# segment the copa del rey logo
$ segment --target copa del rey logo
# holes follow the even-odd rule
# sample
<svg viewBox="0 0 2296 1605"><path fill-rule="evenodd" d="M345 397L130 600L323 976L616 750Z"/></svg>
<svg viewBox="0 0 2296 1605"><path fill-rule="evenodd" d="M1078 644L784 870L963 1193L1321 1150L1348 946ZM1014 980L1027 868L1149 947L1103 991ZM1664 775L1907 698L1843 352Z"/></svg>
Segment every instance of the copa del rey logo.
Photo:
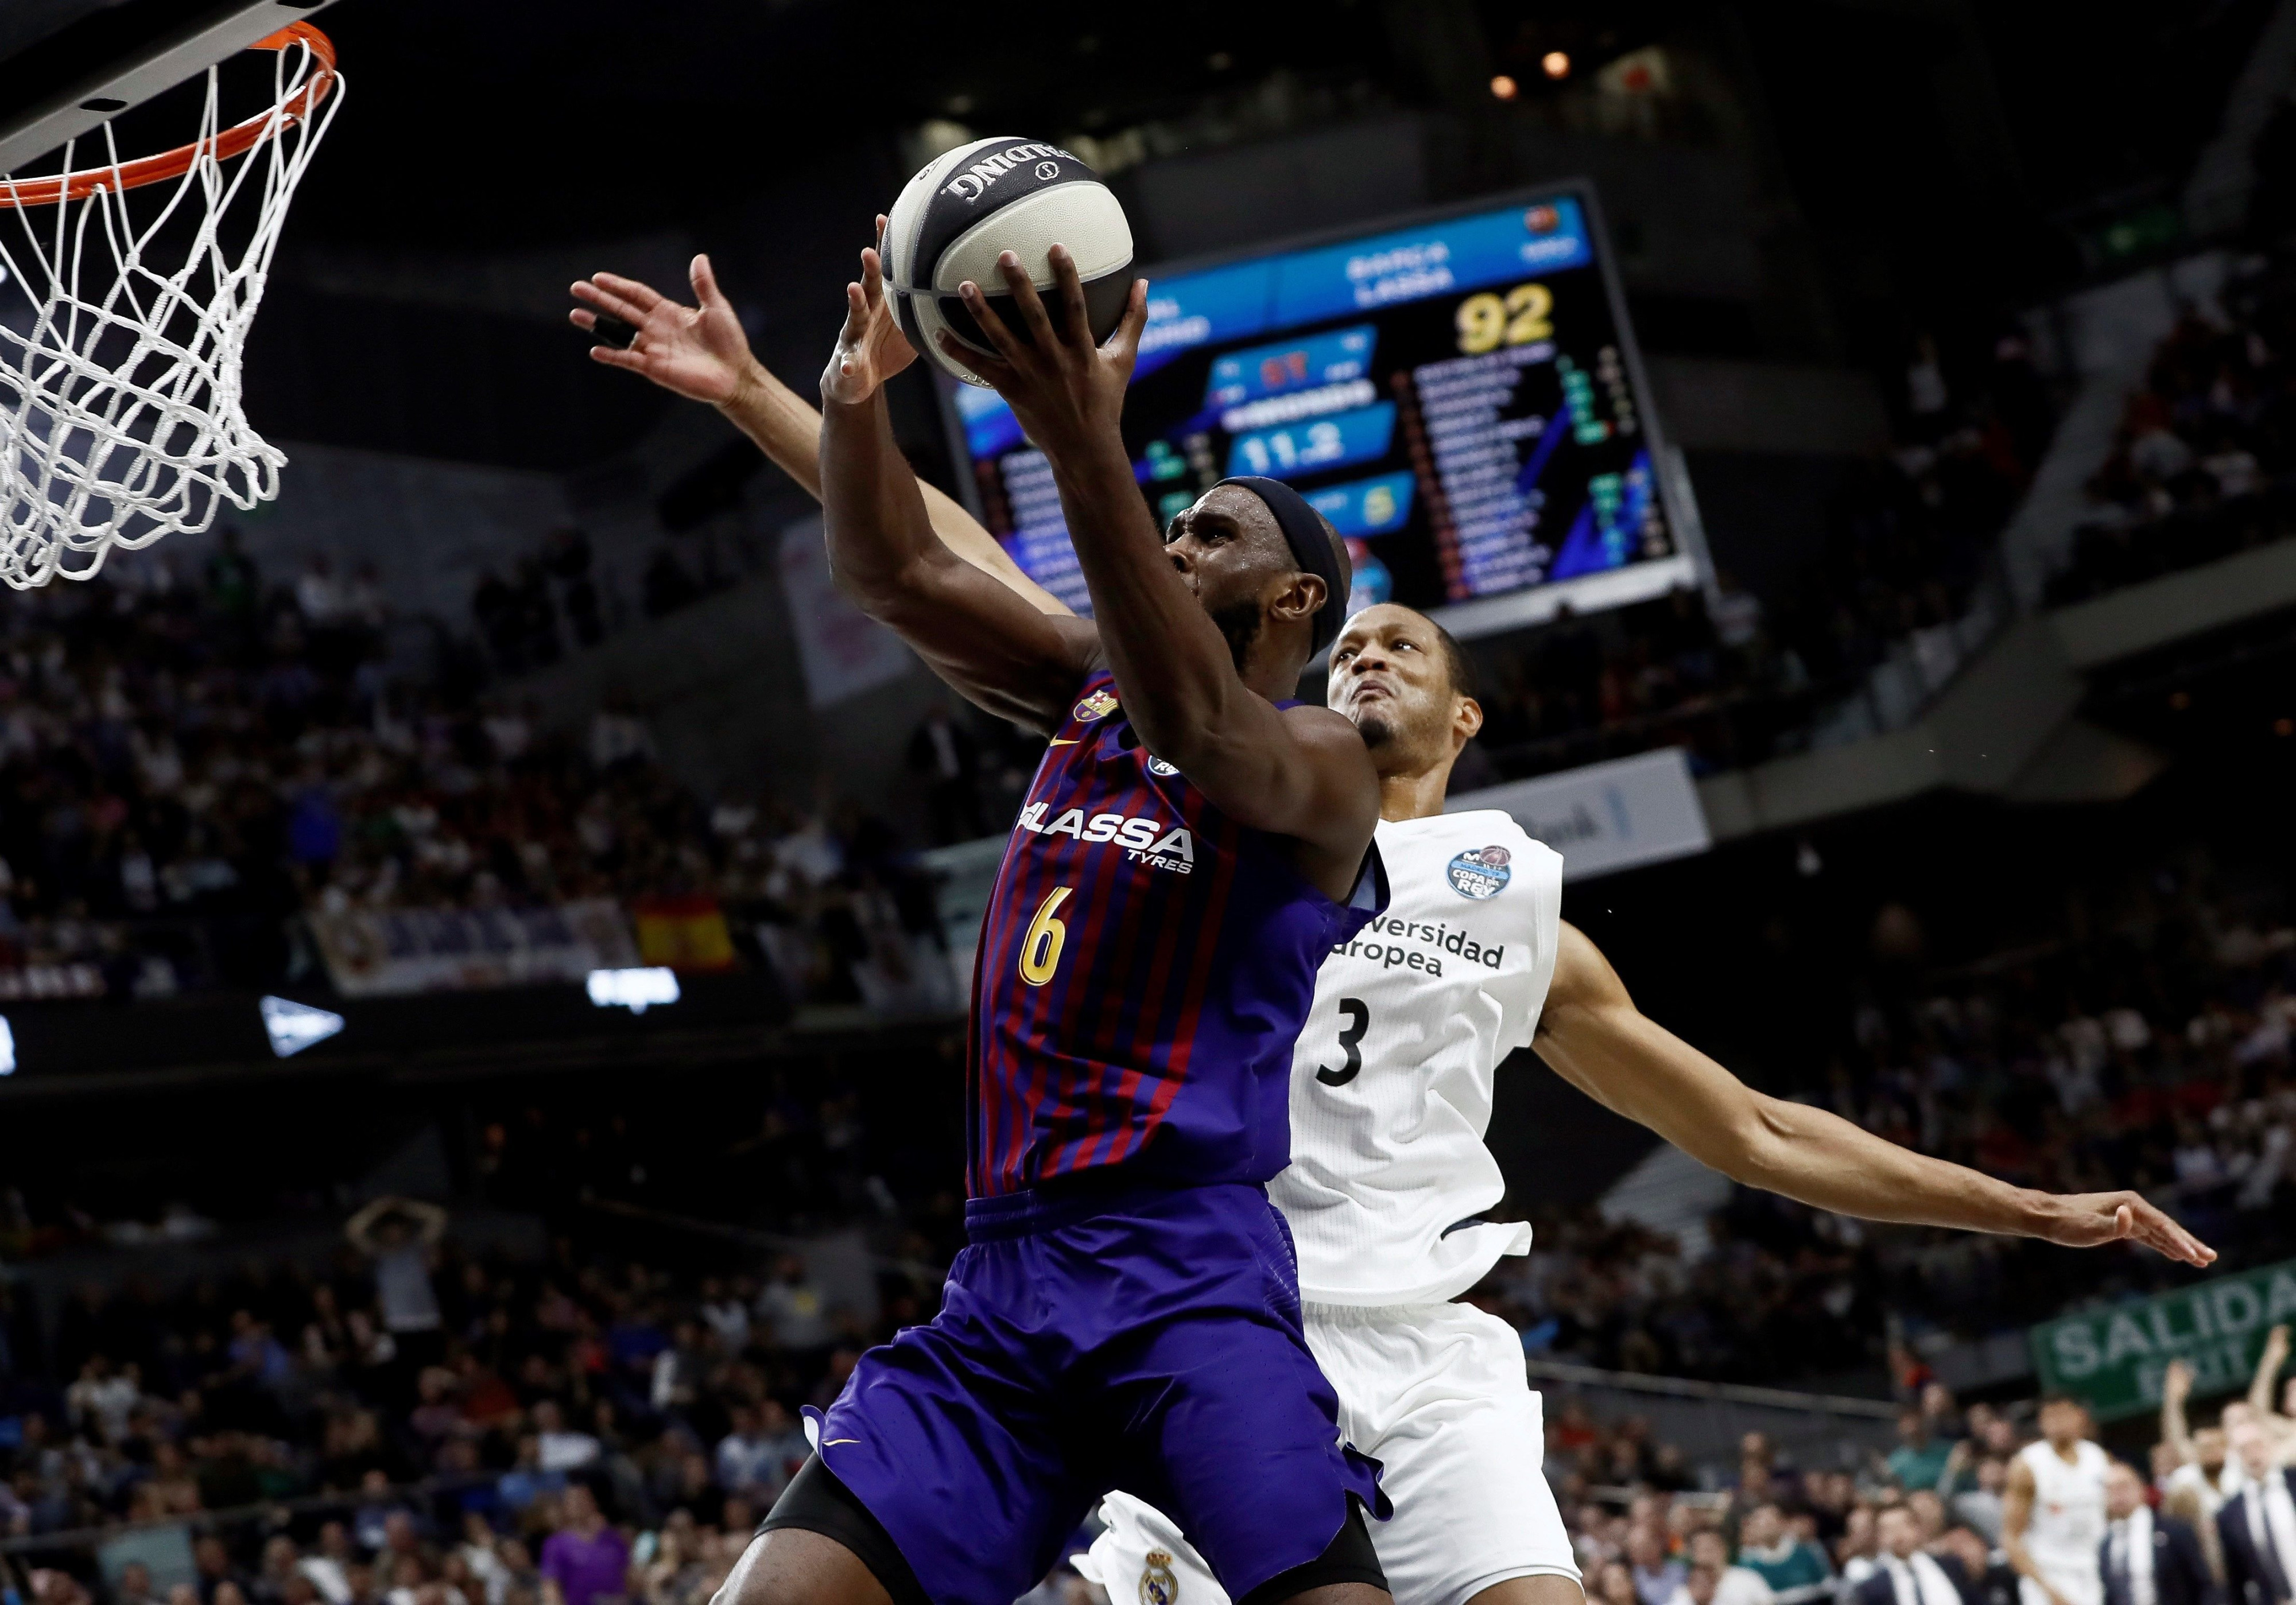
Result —
<svg viewBox="0 0 2296 1605"><path fill-rule="evenodd" d="M1044 181L1058 176L1060 160L1077 161L1075 157L1062 149L1042 143L1024 143L987 155L954 176L942 187L942 193L953 195L969 203L975 201L1003 176L1034 162L1036 177Z"/></svg>

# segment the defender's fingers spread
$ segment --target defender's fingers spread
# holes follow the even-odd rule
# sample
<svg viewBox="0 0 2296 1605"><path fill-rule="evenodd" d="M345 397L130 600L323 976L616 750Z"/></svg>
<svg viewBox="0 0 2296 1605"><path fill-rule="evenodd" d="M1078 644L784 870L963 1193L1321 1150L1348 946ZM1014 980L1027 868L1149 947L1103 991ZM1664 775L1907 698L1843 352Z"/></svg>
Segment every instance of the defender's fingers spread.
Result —
<svg viewBox="0 0 2296 1605"><path fill-rule="evenodd" d="M646 323L649 311L627 298L595 284L576 287L576 295L598 311L636 326Z"/></svg>
<svg viewBox="0 0 2296 1605"><path fill-rule="evenodd" d="M714 275L714 267L706 253L696 254L692 265L691 280L699 300L704 307L725 303L725 299Z"/></svg>
<svg viewBox="0 0 2296 1605"><path fill-rule="evenodd" d="M603 290L640 307L649 309L664 302L668 299L644 283L610 273L602 272L593 275L593 282Z"/></svg>
<svg viewBox="0 0 2296 1605"><path fill-rule="evenodd" d="M577 307L570 310L568 315L570 322L577 328L589 330L594 326L597 315L586 308Z"/></svg>

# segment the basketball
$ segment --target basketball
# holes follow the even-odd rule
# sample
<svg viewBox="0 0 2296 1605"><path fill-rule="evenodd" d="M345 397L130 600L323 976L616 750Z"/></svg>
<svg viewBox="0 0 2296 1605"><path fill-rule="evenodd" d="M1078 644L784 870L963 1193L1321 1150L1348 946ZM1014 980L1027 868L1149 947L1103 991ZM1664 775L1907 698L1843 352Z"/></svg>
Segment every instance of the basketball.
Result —
<svg viewBox="0 0 2296 1605"><path fill-rule="evenodd" d="M957 379L985 389L985 381L941 350L937 336L945 329L966 349L994 356L957 291L968 278L980 285L993 309L1016 332L1022 330L1018 311L995 267L1001 252L1013 250L1040 291L1053 285L1048 250L1058 242L1071 251L1084 287L1094 340L1104 340L1120 322L1132 283L1133 236L1121 205L1091 168L1064 149L1013 136L974 141L937 158L908 182L890 213L880 256L903 332L916 348Z"/></svg>

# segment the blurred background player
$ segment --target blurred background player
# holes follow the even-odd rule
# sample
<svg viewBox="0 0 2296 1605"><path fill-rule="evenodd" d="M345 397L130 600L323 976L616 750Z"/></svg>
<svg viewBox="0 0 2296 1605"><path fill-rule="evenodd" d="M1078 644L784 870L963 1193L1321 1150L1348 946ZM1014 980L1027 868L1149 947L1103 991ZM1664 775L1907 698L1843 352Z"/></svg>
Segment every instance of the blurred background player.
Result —
<svg viewBox="0 0 2296 1605"><path fill-rule="evenodd" d="M2106 1527L2105 1474L2109 1462L2104 1451L2087 1437L2091 1425L2086 1409L2078 1400L2059 1396L2043 1401L2039 1416L2041 1440L2021 1449L2012 1464L2005 1500L2003 1548L2021 1579L2024 1605L2100 1605L2103 1590L2097 1556Z"/></svg>

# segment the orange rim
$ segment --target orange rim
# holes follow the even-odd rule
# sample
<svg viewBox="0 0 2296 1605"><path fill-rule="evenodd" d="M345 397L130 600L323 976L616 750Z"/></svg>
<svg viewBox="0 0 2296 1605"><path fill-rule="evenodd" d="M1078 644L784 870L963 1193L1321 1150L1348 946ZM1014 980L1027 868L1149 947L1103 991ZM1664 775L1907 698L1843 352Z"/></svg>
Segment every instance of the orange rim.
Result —
<svg viewBox="0 0 2296 1605"><path fill-rule="evenodd" d="M332 41L312 23L297 21L256 43L250 49L280 52L299 44L308 48L316 68L283 105L238 123L214 136L135 161L70 174L0 184L0 209L37 207L81 200L115 188L132 189L183 176L207 149L217 161L228 160L250 150L270 135L308 119L332 89L336 77L336 57Z"/></svg>

